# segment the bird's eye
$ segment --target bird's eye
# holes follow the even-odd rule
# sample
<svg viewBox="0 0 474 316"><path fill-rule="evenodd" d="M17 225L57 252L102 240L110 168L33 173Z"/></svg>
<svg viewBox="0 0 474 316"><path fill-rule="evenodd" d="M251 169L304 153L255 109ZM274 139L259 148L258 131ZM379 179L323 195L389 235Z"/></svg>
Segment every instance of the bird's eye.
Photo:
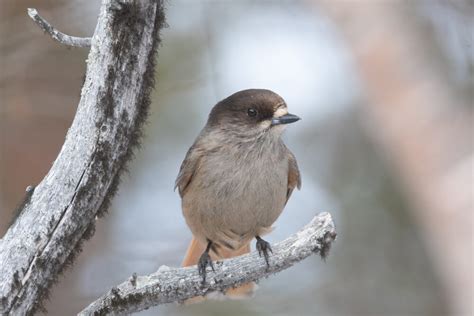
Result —
<svg viewBox="0 0 474 316"><path fill-rule="evenodd" d="M254 108L249 108L247 111L248 116L251 117L255 117L257 114L257 110Z"/></svg>

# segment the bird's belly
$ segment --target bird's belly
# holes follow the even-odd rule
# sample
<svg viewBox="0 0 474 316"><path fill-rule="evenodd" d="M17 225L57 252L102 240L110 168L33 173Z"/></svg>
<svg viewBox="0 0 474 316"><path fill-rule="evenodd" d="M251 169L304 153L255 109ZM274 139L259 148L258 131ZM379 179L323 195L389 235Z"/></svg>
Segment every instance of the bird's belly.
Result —
<svg viewBox="0 0 474 316"><path fill-rule="evenodd" d="M270 228L283 209L286 202L288 166L283 162L266 161L265 163L251 167L245 163L229 165L222 164L218 166L211 164L202 166L200 172L206 176L195 177L204 181L192 181L188 190L183 199L183 212L187 222L195 236L204 240L208 239L217 242L221 240L227 243L234 243L234 247L245 244L250 239Z"/></svg>

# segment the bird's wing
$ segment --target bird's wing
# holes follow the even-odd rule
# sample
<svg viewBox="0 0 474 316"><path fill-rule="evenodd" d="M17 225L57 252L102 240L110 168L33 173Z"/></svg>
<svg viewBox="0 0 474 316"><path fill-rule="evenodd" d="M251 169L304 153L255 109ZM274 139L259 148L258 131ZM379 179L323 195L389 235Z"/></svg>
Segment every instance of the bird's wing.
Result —
<svg viewBox="0 0 474 316"><path fill-rule="evenodd" d="M178 188L180 196L183 197L186 189L191 182L194 175L199 165L200 160L204 153L202 149L198 146L197 142L191 146L188 151L181 165L179 173L175 182L175 189Z"/></svg>
<svg viewBox="0 0 474 316"><path fill-rule="evenodd" d="M295 156L289 150L287 151L289 156L288 161L289 165L288 178L287 198L287 202L296 186L299 190L301 187L301 179L299 170Z"/></svg>

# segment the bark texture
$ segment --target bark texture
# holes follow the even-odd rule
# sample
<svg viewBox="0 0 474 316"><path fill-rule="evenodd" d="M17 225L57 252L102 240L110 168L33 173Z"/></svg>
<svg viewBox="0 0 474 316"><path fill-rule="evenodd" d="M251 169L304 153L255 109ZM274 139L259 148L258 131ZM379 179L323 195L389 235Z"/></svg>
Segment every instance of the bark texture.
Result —
<svg viewBox="0 0 474 316"><path fill-rule="evenodd" d="M146 119L150 101L150 92L154 85L154 72L155 54L160 41L159 32L165 23L162 1L123 1L103 0L97 26L91 41L91 47L87 62L87 72L76 115L59 155L47 175L26 200L18 217L0 241L0 314L10 314L15 315L32 314L39 308L49 289L67 265L71 263L80 249L81 242L93 235L95 219L104 214L117 188L121 175L139 142L143 123Z"/></svg>
<svg viewBox="0 0 474 316"><path fill-rule="evenodd" d="M315 253L319 253L324 259L337 235L330 213L320 213L308 224L302 229L285 240L272 246L273 253L270 257L270 267L267 268L264 258L260 257L255 251L250 254L215 263L215 273L208 268L208 281L203 285L196 266L181 268L172 268L165 266L160 267L158 271L146 276L140 276L132 275L128 280L113 288L82 311L79 315L114 315L127 314L140 311L156 305L174 302L181 302L186 299L215 292L223 292L230 288L266 277L285 269Z"/></svg>

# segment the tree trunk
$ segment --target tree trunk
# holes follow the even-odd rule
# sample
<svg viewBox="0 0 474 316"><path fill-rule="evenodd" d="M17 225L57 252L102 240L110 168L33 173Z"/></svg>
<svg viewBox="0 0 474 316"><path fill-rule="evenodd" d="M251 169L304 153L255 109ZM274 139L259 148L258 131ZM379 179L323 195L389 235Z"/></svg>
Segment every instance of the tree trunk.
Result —
<svg viewBox="0 0 474 316"><path fill-rule="evenodd" d="M97 26L91 41L91 47L87 62L87 72L77 112L60 153L46 177L30 194L22 207L21 213L0 242L0 314L10 314L15 315L32 314L39 308L49 289L67 265L71 264L80 249L81 243L93 235L95 219L105 213L120 181L120 177L140 141L142 125L147 116L151 90L154 86L154 73L155 55L160 39L159 33L164 24L164 15L162 1L123 1L103 0Z"/></svg>

